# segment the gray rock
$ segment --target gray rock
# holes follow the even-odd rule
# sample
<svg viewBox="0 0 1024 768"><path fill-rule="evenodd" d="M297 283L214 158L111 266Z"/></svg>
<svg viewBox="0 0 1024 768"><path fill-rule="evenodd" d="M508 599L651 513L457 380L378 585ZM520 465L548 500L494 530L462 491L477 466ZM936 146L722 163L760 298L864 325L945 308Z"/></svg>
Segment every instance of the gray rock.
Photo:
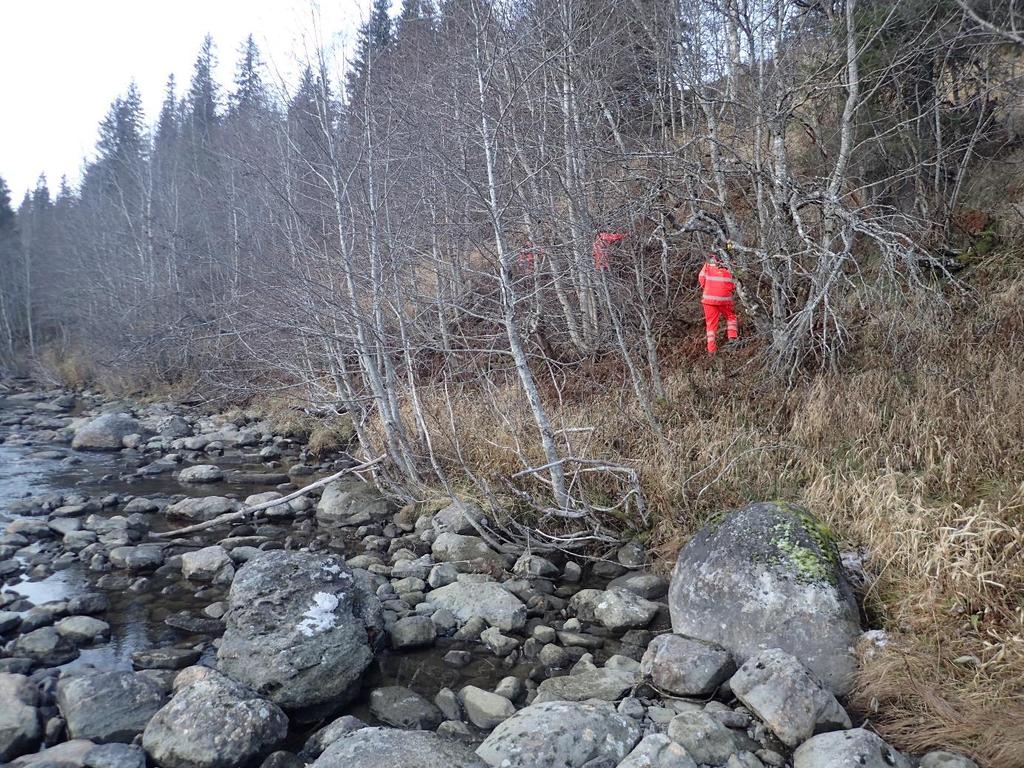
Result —
<svg viewBox="0 0 1024 768"><path fill-rule="evenodd" d="M560 669L566 667L569 662L569 657L567 652L561 647L552 643L548 643L543 646L538 653L537 659L540 664L549 669Z"/></svg>
<svg viewBox="0 0 1024 768"><path fill-rule="evenodd" d="M468 746L432 733L420 731L406 731L389 728L365 728L342 736L328 747L320 757L312 764L312 768L486 768L486 764L478 758Z"/></svg>
<svg viewBox="0 0 1024 768"><path fill-rule="evenodd" d="M208 521L225 513L237 511L242 505L237 501L221 496L206 496L208 497L187 498L170 505L165 509L164 513L168 518L182 520L194 523Z"/></svg>
<svg viewBox="0 0 1024 768"><path fill-rule="evenodd" d="M609 629L614 630L646 627L656 615L659 607L656 603L646 600L631 592L619 589L602 590L592 589L583 589L576 593L569 601L568 609L582 621L596 622Z"/></svg>
<svg viewBox="0 0 1024 768"><path fill-rule="evenodd" d="M79 655L79 651L73 642L59 634L54 627L44 627L24 634L8 644L6 651L9 656L21 657L30 659L37 664L44 666L57 666L76 659Z"/></svg>
<svg viewBox="0 0 1024 768"><path fill-rule="evenodd" d="M643 566L646 562L647 558L645 549L638 541L631 541L620 547L617 553L617 559L620 564L628 568L638 568Z"/></svg>
<svg viewBox="0 0 1024 768"><path fill-rule="evenodd" d="M85 644L109 637L110 631L110 626L107 622L88 616L70 616L58 621L55 628L60 635L68 639L77 645Z"/></svg>
<svg viewBox="0 0 1024 768"><path fill-rule="evenodd" d="M145 497L136 497L127 503L123 510L125 514L142 513L150 513L160 510L160 504L152 500Z"/></svg>
<svg viewBox="0 0 1024 768"><path fill-rule="evenodd" d="M525 578L551 578L558 575L559 569L550 561L544 558L527 553L523 553L513 566L512 572L516 575Z"/></svg>
<svg viewBox="0 0 1024 768"><path fill-rule="evenodd" d="M748 751L739 752L731 756L726 764L726 768L764 768L764 764L760 760L757 755Z"/></svg>
<svg viewBox="0 0 1024 768"><path fill-rule="evenodd" d="M58 686L57 703L66 722L69 735L73 738L89 739L95 742L129 742L143 731L149 720L167 701L163 687L144 675L123 671L113 671L62 678Z"/></svg>
<svg viewBox="0 0 1024 768"><path fill-rule="evenodd" d="M701 764L724 765L733 754L739 751L739 746L732 732L707 713L702 711L682 713L673 718L668 727L668 735L671 740L681 745L694 761Z"/></svg>
<svg viewBox="0 0 1024 768"><path fill-rule="evenodd" d="M85 768L85 761L87 756L96 745L92 742L87 740L71 740L46 749L34 754L27 754L5 765L4 768Z"/></svg>
<svg viewBox="0 0 1024 768"><path fill-rule="evenodd" d="M641 661L641 672L645 679L666 693L683 696L702 696L709 695L735 672L736 668L731 654L720 646L680 635L668 634L658 636L650 643Z"/></svg>
<svg viewBox="0 0 1024 768"><path fill-rule="evenodd" d="M145 752L139 746L128 744L113 743L94 746L85 756L84 762L85 768L146 768Z"/></svg>
<svg viewBox="0 0 1024 768"><path fill-rule="evenodd" d="M92 615L107 611L110 603L105 595L98 593L86 593L88 594L79 595L72 597L68 600L68 613L76 615Z"/></svg>
<svg viewBox="0 0 1024 768"><path fill-rule="evenodd" d="M436 637L436 628L430 617L424 616L410 616L396 621L390 631L392 647L396 650L406 650L430 646L434 644Z"/></svg>
<svg viewBox="0 0 1024 768"><path fill-rule="evenodd" d="M739 663L766 648L780 648L800 659L832 692L842 695L849 691L856 665L853 648L860 633L858 609L852 591L840 567L838 552L826 528L806 511L788 504L762 503L747 506L702 529L680 550L668 596L674 632L718 643L731 652Z"/></svg>
<svg viewBox="0 0 1024 768"><path fill-rule="evenodd" d="M652 600L663 598L667 593L669 585L668 581L662 577L655 574L644 572L631 572L609 582L607 589L622 589L633 593L645 599Z"/></svg>
<svg viewBox="0 0 1024 768"><path fill-rule="evenodd" d="M450 688L443 688L434 696L434 703L441 711L447 721L462 721L462 707L458 697Z"/></svg>
<svg viewBox="0 0 1024 768"><path fill-rule="evenodd" d="M430 587L436 589L456 582L458 578L458 570L452 563L441 563L433 566L430 571L427 580Z"/></svg>
<svg viewBox="0 0 1024 768"><path fill-rule="evenodd" d="M500 681L494 689L494 693L505 698L514 703L522 699L527 691L524 682L521 678L514 676L507 676Z"/></svg>
<svg viewBox="0 0 1024 768"><path fill-rule="evenodd" d="M195 582L208 582L229 583L235 574L233 562L225 549L218 544L182 554L182 574L185 578Z"/></svg>
<svg viewBox="0 0 1024 768"><path fill-rule="evenodd" d="M116 547L109 552L110 563L115 567L135 572L141 571L154 570L163 564L164 558L163 546L157 544L142 544L135 546L124 546Z"/></svg>
<svg viewBox="0 0 1024 768"><path fill-rule="evenodd" d="M219 482L224 479L224 471L215 465L205 464L200 464L184 468L179 472L178 477L179 482L198 484Z"/></svg>
<svg viewBox="0 0 1024 768"><path fill-rule="evenodd" d="M18 612L6 611L0 611L0 635L4 634L18 627L21 622L21 617Z"/></svg>
<svg viewBox="0 0 1024 768"><path fill-rule="evenodd" d="M462 688L458 693L458 697L470 722L477 727L486 730L490 730L516 713L515 707L509 699L494 693L489 692L475 686L469 685Z"/></svg>
<svg viewBox="0 0 1024 768"><path fill-rule="evenodd" d="M337 480L327 485L316 507L316 520L323 527L354 527L385 519L393 512L392 507L385 497L372 485L358 481L346 480Z"/></svg>
<svg viewBox="0 0 1024 768"><path fill-rule="evenodd" d="M802 744L793 754L793 768L887 768L911 768L911 761L875 734L862 728L830 732L814 736Z"/></svg>
<svg viewBox="0 0 1024 768"><path fill-rule="evenodd" d="M43 734L37 707L40 702L37 690L28 678L19 674L0 674L0 763L5 763L35 749Z"/></svg>
<svg viewBox="0 0 1024 768"><path fill-rule="evenodd" d="M525 625L527 614L526 606L517 598L498 584L492 582L470 583L456 582L432 591L429 596L430 602L439 607L449 610L459 621L464 623L475 617L481 618L491 625L505 631L512 631L520 629Z"/></svg>
<svg viewBox="0 0 1024 768"><path fill-rule="evenodd" d="M199 650L168 647L164 648L150 649L134 652L131 658L133 666L137 669L178 670L188 667L196 662L200 655Z"/></svg>
<svg viewBox="0 0 1024 768"><path fill-rule="evenodd" d="M924 755L920 762L920 768L978 768L977 764L972 760L962 755L944 750L935 750Z"/></svg>
<svg viewBox="0 0 1024 768"><path fill-rule="evenodd" d="M367 727L365 723L358 718L351 715L343 715L317 731L307 739L301 754L308 759L315 759L328 747L344 735Z"/></svg>
<svg viewBox="0 0 1024 768"><path fill-rule="evenodd" d="M491 627L480 633L480 641L493 653L498 656L503 658L507 656L519 646L519 640L502 634L500 630L496 627Z"/></svg>
<svg viewBox="0 0 1024 768"><path fill-rule="evenodd" d="M640 680L637 674L622 670L604 668L575 672L567 676L551 677L540 683L535 702L554 701L584 701L592 699L612 702L617 701L629 693Z"/></svg>
<svg viewBox="0 0 1024 768"><path fill-rule="evenodd" d="M382 632L381 606L366 581L335 556L277 550L266 553L240 567L229 591L225 630L217 656L220 669L286 709L295 709L353 696L364 669L372 662L371 636Z"/></svg>
<svg viewBox="0 0 1024 768"><path fill-rule="evenodd" d="M470 571L477 562L500 569L504 569L504 558L489 547L483 539L475 536L463 535L450 532L439 533L431 547L431 553L435 560L454 564L461 571Z"/></svg>
<svg viewBox="0 0 1024 768"><path fill-rule="evenodd" d="M431 521L433 528L438 534L448 532L458 534L472 534L477 531L469 520L483 521L485 516L480 508L474 504L466 502L456 501L438 511Z"/></svg>
<svg viewBox="0 0 1024 768"><path fill-rule="evenodd" d="M142 429L139 422L126 413L107 413L90 420L78 428L72 440L72 448L77 450L100 451L113 451L120 450L123 446L123 441L126 436L140 433Z"/></svg>
<svg viewBox="0 0 1024 768"><path fill-rule="evenodd" d="M582 703L559 701L531 704L497 726L476 751L487 764L504 768L538 768L542 766L558 766L562 768L580 768L593 759L608 758L615 766L633 749L640 737L640 728L636 722L617 713L612 705L599 702Z"/></svg>
<svg viewBox="0 0 1024 768"><path fill-rule="evenodd" d="M445 719L439 708L419 694L404 686L387 686L372 690L370 696L370 711L380 721L392 726L405 729L428 730L434 729Z"/></svg>
<svg viewBox="0 0 1024 768"><path fill-rule="evenodd" d="M698 768L684 747L672 741L663 734L655 733L644 737L632 752L619 764L617 768Z"/></svg>
<svg viewBox="0 0 1024 768"><path fill-rule="evenodd" d="M156 425L156 432L162 437L170 440L187 437L192 434L192 427L185 419L177 415L170 415L158 421Z"/></svg>
<svg viewBox="0 0 1024 768"><path fill-rule="evenodd" d="M284 739L288 729L288 719L280 708L256 695L253 691L220 674L211 674L179 690L170 701L152 717L143 734L142 745L151 759L163 768L230 768L241 765Z"/></svg>
<svg viewBox="0 0 1024 768"><path fill-rule="evenodd" d="M851 728L850 718L832 693L820 685L808 670L793 656L779 649L770 649L748 659L730 680L730 687L734 695L770 728L781 741L794 748L818 732Z"/></svg>

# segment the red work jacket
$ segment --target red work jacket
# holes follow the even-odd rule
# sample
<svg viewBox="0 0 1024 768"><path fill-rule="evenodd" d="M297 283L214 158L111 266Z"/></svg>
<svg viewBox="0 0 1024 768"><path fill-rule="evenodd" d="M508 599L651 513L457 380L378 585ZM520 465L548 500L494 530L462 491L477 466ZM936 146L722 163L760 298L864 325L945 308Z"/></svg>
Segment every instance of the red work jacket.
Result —
<svg viewBox="0 0 1024 768"><path fill-rule="evenodd" d="M598 271L608 270L609 265L609 250L608 246L624 239L625 234L608 232L599 232L596 237L593 246L593 256L595 268Z"/></svg>
<svg viewBox="0 0 1024 768"><path fill-rule="evenodd" d="M700 285L703 290L702 302L713 304L733 303L734 281L731 273L727 268L706 262L700 272L698 279Z"/></svg>

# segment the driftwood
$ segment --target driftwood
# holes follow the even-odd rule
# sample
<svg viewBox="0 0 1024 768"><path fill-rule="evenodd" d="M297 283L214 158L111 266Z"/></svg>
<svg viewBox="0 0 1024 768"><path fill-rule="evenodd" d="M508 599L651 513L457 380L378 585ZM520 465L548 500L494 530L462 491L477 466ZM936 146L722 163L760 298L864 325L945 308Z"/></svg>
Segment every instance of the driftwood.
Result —
<svg viewBox="0 0 1024 768"><path fill-rule="evenodd" d="M316 481L280 498L258 504L233 512L223 514L210 520L173 530L151 534L152 538L172 538L200 531L243 520L267 509L285 504L292 500L308 493L348 474L356 473L369 469L383 461L385 457L383 455L374 459L352 467L347 468L329 476Z"/></svg>

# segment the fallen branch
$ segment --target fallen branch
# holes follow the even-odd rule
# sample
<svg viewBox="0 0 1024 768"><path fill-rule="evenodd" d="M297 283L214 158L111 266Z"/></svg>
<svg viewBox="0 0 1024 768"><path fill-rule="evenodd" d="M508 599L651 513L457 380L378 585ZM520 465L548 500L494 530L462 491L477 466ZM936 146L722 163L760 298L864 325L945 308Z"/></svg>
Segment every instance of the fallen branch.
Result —
<svg viewBox="0 0 1024 768"><path fill-rule="evenodd" d="M234 522L244 520L248 517L273 507L279 506L308 493L348 474L361 472L373 467L383 461L386 456L382 455L370 461L348 468L309 484L285 496L255 505L233 512L223 514L213 519L174 530L151 534L152 538L168 538L180 536Z"/></svg>

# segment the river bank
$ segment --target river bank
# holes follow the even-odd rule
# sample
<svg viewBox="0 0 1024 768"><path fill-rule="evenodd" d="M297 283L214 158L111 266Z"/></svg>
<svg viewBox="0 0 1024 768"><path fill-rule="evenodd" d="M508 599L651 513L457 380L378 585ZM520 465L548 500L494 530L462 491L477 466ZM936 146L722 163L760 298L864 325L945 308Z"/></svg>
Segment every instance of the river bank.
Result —
<svg viewBox="0 0 1024 768"><path fill-rule="evenodd" d="M248 520L179 537L169 532L273 499L345 468L351 459L315 461L303 445L256 420L232 420L169 403L144 406L65 392L28 390L0 401L0 578L0 631L4 644L0 696L8 705L0 758L16 765L146 765L207 768L232 765L417 766L783 766L814 768L869 752L878 765L912 765L841 707L862 619L834 548L801 513L766 505L719 523L679 564L672 584L648 570L648 556L636 543L624 546L613 561L588 561L494 549L476 534L486 511L440 499L399 509L369 485L346 477ZM720 584L702 579L718 552L712 544L741 524L743 532L765 527L774 550L756 570L786 571L779 585L759 586L763 607L738 606L734 595L714 596ZM812 599L789 629L753 619L790 610L799 599ZM926 757L921 766L970 766L969 760L938 755ZM725 562L715 573L739 574L742 568ZM727 550L760 545L740 537ZM730 632L702 638L716 623ZM822 639L844 626L832 646ZM710 614L729 608L728 622Z"/></svg>

